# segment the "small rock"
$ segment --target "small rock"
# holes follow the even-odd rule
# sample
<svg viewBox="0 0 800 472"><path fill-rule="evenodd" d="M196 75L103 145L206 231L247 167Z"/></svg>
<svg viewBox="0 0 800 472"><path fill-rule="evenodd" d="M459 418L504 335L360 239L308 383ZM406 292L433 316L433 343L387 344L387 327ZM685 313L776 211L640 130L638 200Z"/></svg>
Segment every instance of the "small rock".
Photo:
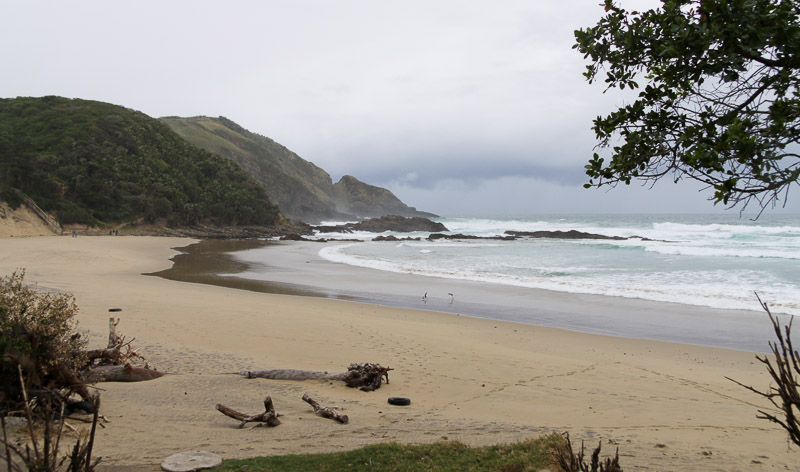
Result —
<svg viewBox="0 0 800 472"><path fill-rule="evenodd" d="M211 468L219 466L222 462L222 458L215 454L205 451L185 451L168 457L160 464L163 471L170 472L192 472Z"/></svg>

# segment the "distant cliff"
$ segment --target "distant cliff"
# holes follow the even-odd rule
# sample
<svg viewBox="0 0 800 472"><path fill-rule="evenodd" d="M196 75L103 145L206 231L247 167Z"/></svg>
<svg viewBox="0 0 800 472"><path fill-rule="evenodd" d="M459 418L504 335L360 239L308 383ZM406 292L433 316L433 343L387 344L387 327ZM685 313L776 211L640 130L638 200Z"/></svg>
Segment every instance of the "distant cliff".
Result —
<svg viewBox="0 0 800 472"><path fill-rule="evenodd" d="M410 217L435 217L436 215L420 211L406 205L388 190L363 183L352 176L346 176L334 185L329 174L322 169L269 138L253 133L224 117L214 118L200 116L191 118L165 117L160 119L179 135L194 145L236 161L257 180L264 184L271 199L288 218L313 223L325 220L349 219L380 216L392 214Z"/></svg>
<svg viewBox="0 0 800 472"><path fill-rule="evenodd" d="M435 218L435 214L420 211L406 205L401 201L389 190L364 183L354 177L347 175L340 179L334 186L335 199L338 211L362 217L378 217L386 215L396 215L409 217Z"/></svg>

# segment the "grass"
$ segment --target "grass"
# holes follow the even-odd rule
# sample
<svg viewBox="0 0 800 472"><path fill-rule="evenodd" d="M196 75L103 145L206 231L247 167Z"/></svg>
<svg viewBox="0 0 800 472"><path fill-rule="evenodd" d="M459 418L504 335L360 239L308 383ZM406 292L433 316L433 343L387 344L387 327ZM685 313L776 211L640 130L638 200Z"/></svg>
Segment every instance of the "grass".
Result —
<svg viewBox="0 0 800 472"><path fill-rule="evenodd" d="M565 443L561 435L553 434L533 440L527 440L515 443L478 447L472 447L456 441L443 441L432 444L418 445L405 445L390 443L367 446L356 450L336 453L263 457L241 460L227 460L214 471L256 472L279 471L283 472L302 471L334 472L341 471L356 472L360 471L381 472L444 472L449 471L468 472L473 471L528 472L546 470L558 470L552 457L556 448Z"/></svg>

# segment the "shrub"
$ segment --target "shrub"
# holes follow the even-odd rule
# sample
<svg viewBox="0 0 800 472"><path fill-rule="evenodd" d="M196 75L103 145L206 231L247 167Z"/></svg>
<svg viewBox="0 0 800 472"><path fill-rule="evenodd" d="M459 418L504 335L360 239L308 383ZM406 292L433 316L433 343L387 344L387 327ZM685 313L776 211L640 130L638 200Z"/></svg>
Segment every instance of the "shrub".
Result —
<svg viewBox="0 0 800 472"><path fill-rule="evenodd" d="M5 201L13 211L20 207L21 203L21 200L15 191L11 187L5 186L0 186L0 201Z"/></svg>
<svg viewBox="0 0 800 472"><path fill-rule="evenodd" d="M76 322L74 318L78 311L73 295L63 293L54 294L37 291L35 286L27 285L24 280L24 270L0 279L0 390L1 400L7 406L21 402L18 368L22 369L26 389L34 394L37 390L70 388L77 384L77 372L85 362L85 341L75 332ZM88 396L84 386L79 392L84 397Z"/></svg>
<svg viewBox="0 0 800 472"><path fill-rule="evenodd" d="M762 409L758 410L757 418L764 419L777 424L789 433L789 438L795 445L800 446L800 353L793 347L791 332L793 316L787 325L781 326L780 322L771 312L767 304L756 294L758 301L768 315L771 322L778 342L769 342L773 357L765 356L756 356L757 360L764 364L775 385L770 385L768 389L759 389L744 384L728 377L726 378L768 400L774 408L772 412Z"/></svg>

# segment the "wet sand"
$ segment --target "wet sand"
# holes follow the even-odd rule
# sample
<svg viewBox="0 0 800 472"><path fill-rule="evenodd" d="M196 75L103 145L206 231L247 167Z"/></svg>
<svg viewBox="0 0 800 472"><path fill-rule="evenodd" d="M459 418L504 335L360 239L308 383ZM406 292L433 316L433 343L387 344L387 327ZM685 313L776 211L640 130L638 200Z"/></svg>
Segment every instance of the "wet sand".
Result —
<svg viewBox="0 0 800 472"><path fill-rule="evenodd" d="M0 274L27 267L27 279L46 289L73 292L80 308L80 329L88 334L94 348L105 344L110 307L121 307L119 331L134 341L151 363L171 375L150 382L102 384L103 412L111 421L97 433L96 453L103 457L108 469L158 470L158 462L172 453L193 449L209 450L226 458L344 450L384 441L415 443L449 439L478 445L514 441L552 432L569 431L574 440L601 441L608 452L618 445L624 470L798 470L798 450L788 448L784 431L755 417L757 408L766 408L759 398L726 380L725 375L754 386L769 386L769 377L751 352L580 333L550 328L422 310L381 306L319 297L273 294L143 276L171 267L170 256L193 241L174 238L122 237L37 237L0 240ZM360 392L338 383L249 380L232 373L246 369L287 368L340 371L352 362L376 362L396 369L390 373L391 383L372 393ZM276 428L237 428L237 423L214 410L216 402L252 414L259 412L265 395L271 395L284 423ZM347 426L317 417L300 398L304 392L326 404L343 406L351 420ZM411 397L411 407L392 407L385 402L388 396ZM326 267L342 279L350 276Z"/></svg>
<svg viewBox="0 0 800 472"><path fill-rule="evenodd" d="M613 336L675 342L768 353L768 341L773 337L772 327L765 312L720 309L637 299L568 293L417 275L393 273L329 262L318 255L320 249L337 243L299 242L205 241L179 249L186 254L174 257L174 268L154 274L167 278L272 293L326 297L396 307L442 312ZM452 304L448 293L456 295ZM421 300L427 292L427 303Z"/></svg>

